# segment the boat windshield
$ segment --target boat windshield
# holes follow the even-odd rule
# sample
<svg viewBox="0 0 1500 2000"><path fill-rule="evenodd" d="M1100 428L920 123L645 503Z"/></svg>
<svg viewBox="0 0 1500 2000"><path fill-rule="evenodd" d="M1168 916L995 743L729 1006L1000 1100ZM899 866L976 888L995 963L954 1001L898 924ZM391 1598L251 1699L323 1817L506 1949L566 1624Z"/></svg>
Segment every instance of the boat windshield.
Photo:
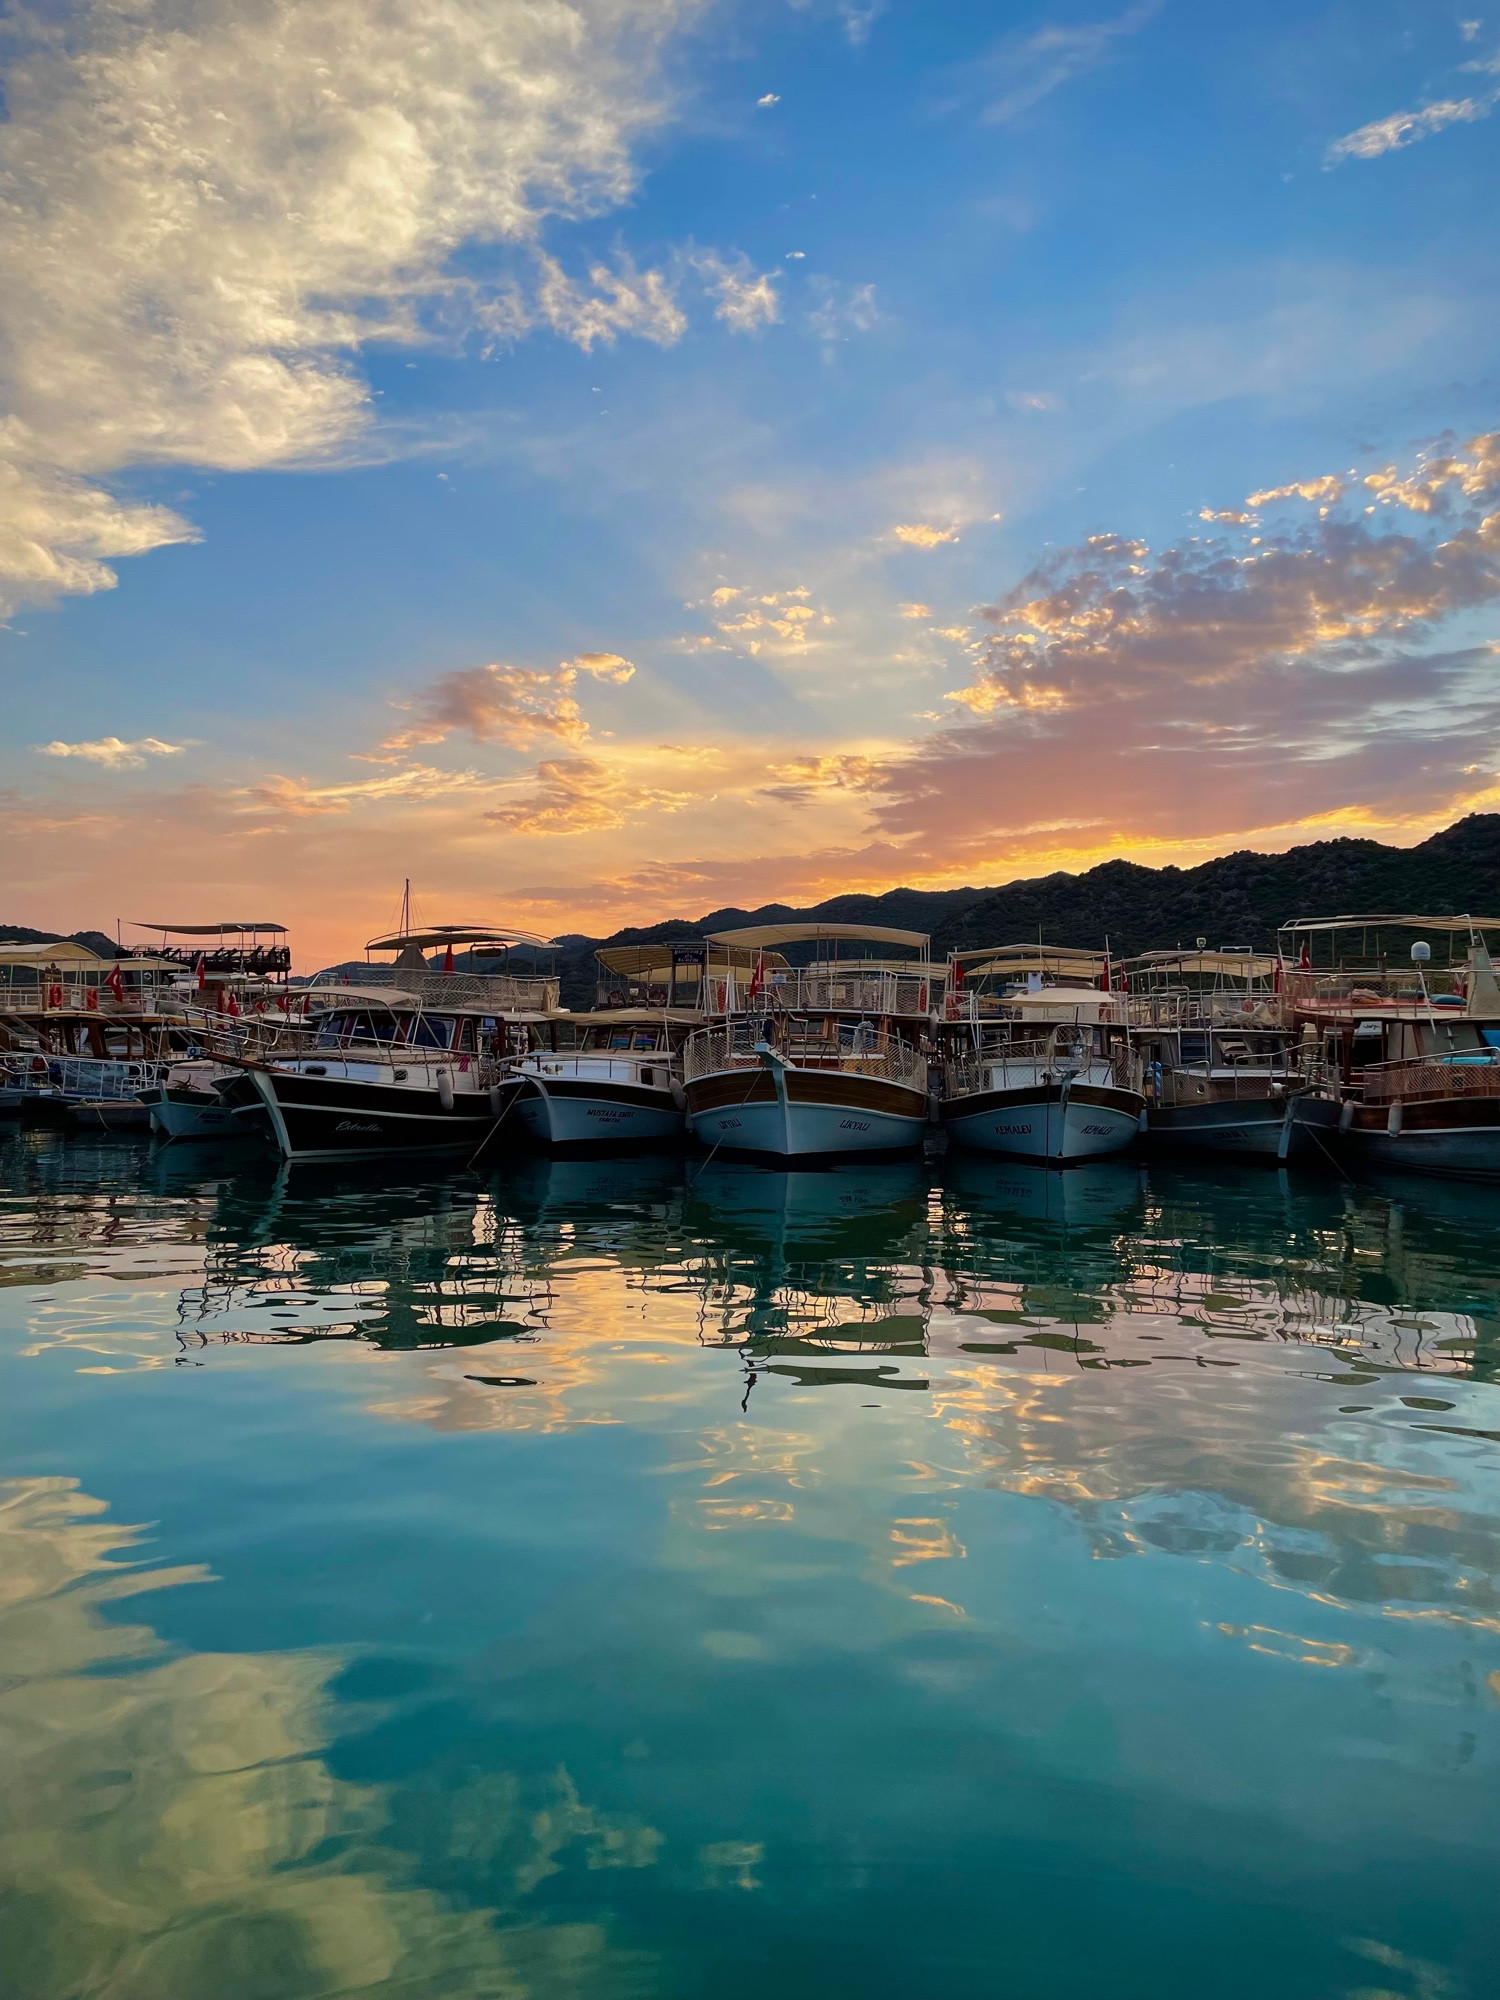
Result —
<svg viewBox="0 0 1500 2000"><path fill-rule="evenodd" d="M448 1049L454 1046L454 1020L424 1015L416 1016L375 1008L365 1010L341 1009L326 1016L319 1026L314 1045L321 1049L348 1047L359 1044L403 1044L434 1049Z"/></svg>

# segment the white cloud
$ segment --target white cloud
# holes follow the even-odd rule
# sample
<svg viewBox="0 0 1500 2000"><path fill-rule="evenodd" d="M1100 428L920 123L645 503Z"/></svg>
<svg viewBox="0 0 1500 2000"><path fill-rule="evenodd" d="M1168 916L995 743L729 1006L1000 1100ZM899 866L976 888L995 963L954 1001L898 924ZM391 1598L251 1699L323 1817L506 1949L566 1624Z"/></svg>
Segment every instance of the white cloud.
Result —
<svg viewBox="0 0 1500 2000"><path fill-rule="evenodd" d="M1500 91L1490 91L1478 97L1439 101L1415 111L1398 112L1371 122L1331 143L1325 155L1325 167L1332 167L1350 159L1370 159L1407 146L1459 122L1476 122L1487 117L1500 99Z"/></svg>
<svg viewBox="0 0 1500 2000"><path fill-rule="evenodd" d="M774 283L775 273L755 273L747 257L737 253L730 262L712 251L696 255L692 260L710 294L718 300L714 314L736 332L751 332L780 318L780 301Z"/></svg>
<svg viewBox="0 0 1500 2000"><path fill-rule="evenodd" d="M941 528L925 523L909 523L894 526L891 531L897 540L907 546L926 550L930 550L943 544L955 542L959 539L958 531L954 527Z"/></svg>
<svg viewBox="0 0 1500 2000"><path fill-rule="evenodd" d="M20 46L2 78L7 115L0 128L1 347L8 415L0 493L0 588L11 602L110 586L109 560L193 536L174 513L117 499L107 480L129 466L186 462L236 470L323 461L354 449L371 407L351 360L366 340L417 341L432 327L478 324L507 337L541 321L584 345L625 332L669 341L683 324L659 274L599 267L586 294L543 258L539 286L511 279L482 290L450 266L458 246L479 240L533 250L545 219L598 213L633 188L632 139L660 116L652 49L692 0L389 0L374 10L355 0L188 0L174 8L80 7L65 34L47 23Z"/></svg>
<svg viewBox="0 0 1500 2000"><path fill-rule="evenodd" d="M757 108L770 108L780 103L781 99L777 93L768 92L757 99Z"/></svg>
<svg viewBox="0 0 1500 2000"><path fill-rule="evenodd" d="M144 767L149 758L175 756L183 753L189 746L184 743L171 743L150 736L128 742L113 735L99 739L72 743L59 740L33 747L38 754L56 758L74 758L113 769L136 769Z"/></svg>
<svg viewBox="0 0 1500 2000"><path fill-rule="evenodd" d="M1350 159L1371 159L1405 147L1459 123L1473 123L1487 118L1500 100L1500 85L1493 85L1475 94L1436 100L1414 111L1400 111L1373 121L1330 143L1324 161L1325 171ZM1459 66L1459 74L1493 76L1500 73L1500 54L1469 61ZM1465 40L1472 40L1483 24L1476 21L1461 24Z"/></svg>
<svg viewBox="0 0 1500 2000"><path fill-rule="evenodd" d="M637 272L628 259L621 258L616 269L598 263L589 269L592 292L579 287L551 256L538 256L537 317L561 335L589 352L597 340L611 345L620 333L629 333L667 347L681 337L687 322L660 271ZM504 326L495 329L512 337L527 329L524 317L512 327Z"/></svg>

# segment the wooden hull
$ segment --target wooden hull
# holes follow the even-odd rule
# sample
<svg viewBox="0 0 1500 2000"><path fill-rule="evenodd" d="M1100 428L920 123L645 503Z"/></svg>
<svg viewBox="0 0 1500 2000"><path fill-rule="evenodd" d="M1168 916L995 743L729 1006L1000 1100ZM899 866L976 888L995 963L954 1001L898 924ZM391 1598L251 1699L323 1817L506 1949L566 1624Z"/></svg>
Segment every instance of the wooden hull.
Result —
<svg viewBox="0 0 1500 2000"><path fill-rule="evenodd" d="M1149 1107L1146 1137L1155 1145L1184 1150L1283 1161L1317 1150L1314 1134L1330 1133L1337 1127L1338 1107L1331 1099L1270 1097L1261 1099L1227 1099L1187 1105Z"/></svg>
<svg viewBox="0 0 1500 2000"><path fill-rule="evenodd" d="M571 1148L663 1143L681 1137L685 1119L670 1089L590 1078L532 1077L513 1114L533 1140L549 1146Z"/></svg>
<svg viewBox="0 0 1500 2000"><path fill-rule="evenodd" d="M736 1152L784 1160L906 1151L922 1143L927 1119L926 1092L881 1078L834 1070L801 1069L788 1065L779 1077L766 1067L724 1070L695 1079L686 1086L687 1126L702 1143Z"/></svg>
<svg viewBox="0 0 1500 2000"><path fill-rule="evenodd" d="M1105 1157L1124 1151L1137 1136L1145 1106L1144 1096L1136 1092L1068 1078L998 1090L977 1092L944 1100L939 1107L943 1125L952 1142L975 1150L1055 1165Z"/></svg>
<svg viewBox="0 0 1500 2000"><path fill-rule="evenodd" d="M1464 1178L1500 1181L1500 1098L1456 1097L1405 1102L1398 1106L1362 1105L1345 1106L1350 1122L1339 1129L1342 1146L1356 1163Z"/></svg>
<svg viewBox="0 0 1500 2000"><path fill-rule="evenodd" d="M298 1071L255 1069L250 1072L267 1110L277 1144L287 1159L322 1161L477 1150L498 1120L487 1092L469 1091L456 1094L450 1108L444 1108L437 1088L359 1081L331 1075L317 1076Z"/></svg>

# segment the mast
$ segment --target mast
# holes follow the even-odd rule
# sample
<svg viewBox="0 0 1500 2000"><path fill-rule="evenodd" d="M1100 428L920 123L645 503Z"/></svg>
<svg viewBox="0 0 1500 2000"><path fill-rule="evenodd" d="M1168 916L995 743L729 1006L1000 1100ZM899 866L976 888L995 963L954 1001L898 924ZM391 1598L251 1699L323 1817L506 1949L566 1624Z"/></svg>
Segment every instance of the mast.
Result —
<svg viewBox="0 0 1500 2000"><path fill-rule="evenodd" d="M410 891L411 887L410 878L405 878L404 890L399 929L402 936L408 935L410 931Z"/></svg>

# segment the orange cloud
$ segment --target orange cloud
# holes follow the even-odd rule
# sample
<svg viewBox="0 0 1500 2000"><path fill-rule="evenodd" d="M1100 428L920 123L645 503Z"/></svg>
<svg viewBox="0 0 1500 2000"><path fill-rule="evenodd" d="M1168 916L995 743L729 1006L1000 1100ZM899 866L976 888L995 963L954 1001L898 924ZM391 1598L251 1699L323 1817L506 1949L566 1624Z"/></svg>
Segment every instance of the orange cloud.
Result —
<svg viewBox="0 0 1500 2000"><path fill-rule="evenodd" d="M450 672L401 706L416 716L414 723L382 740L381 750L398 754L418 746L438 743L461 731L479 742L498 742L513 748L525 748L539 737L549 736L569 744L581 743L589 728L571 691L581 673L616 684L628 682L636 672L632 662L613 652L588 652L552 671L497 664Z"/></svg>

